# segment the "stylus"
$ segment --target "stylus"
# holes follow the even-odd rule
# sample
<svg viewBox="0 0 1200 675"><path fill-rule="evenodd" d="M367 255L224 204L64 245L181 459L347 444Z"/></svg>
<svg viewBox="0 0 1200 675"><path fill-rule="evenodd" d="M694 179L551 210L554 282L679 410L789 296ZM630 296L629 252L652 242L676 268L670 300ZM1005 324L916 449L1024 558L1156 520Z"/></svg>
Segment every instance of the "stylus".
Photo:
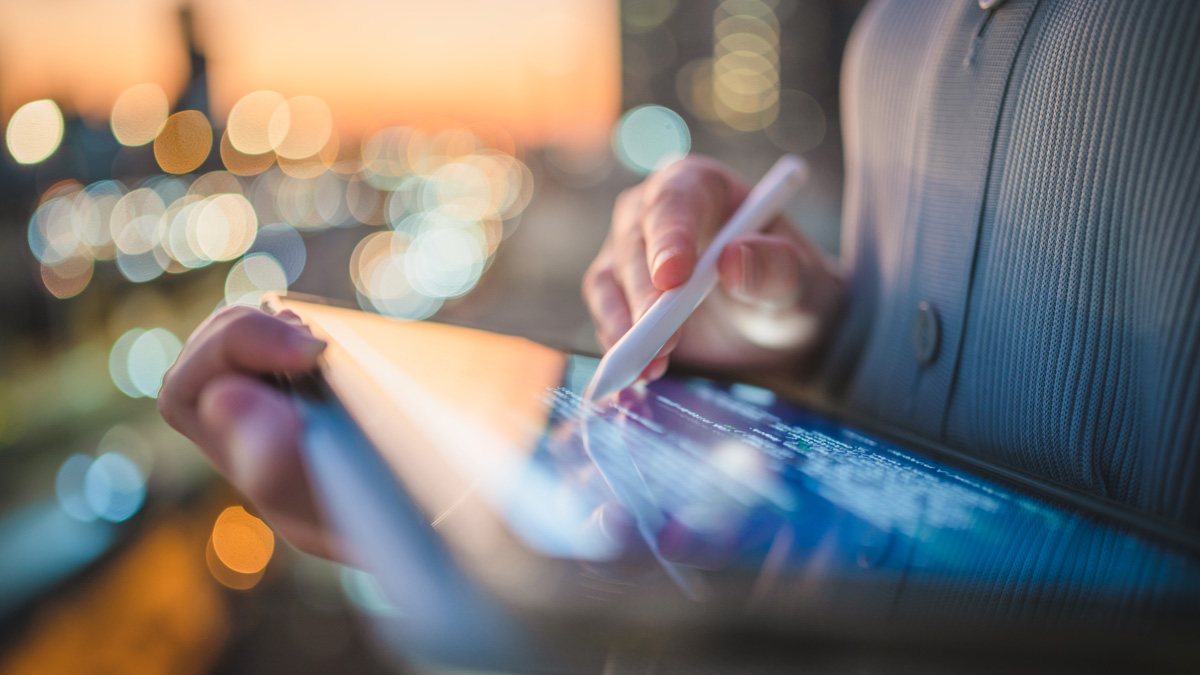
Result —
<svg viewBox="0 0 1200 675"><path fill-rule="evenodd" d="M799 156L785 155L779 159L751 191L745 200L700 257L689 280L680 286L665 292L604 355L585 393L585 399L594 400L604 398L633 384L661 349L715 286L718 279L717 262L722 251L734 238L763 229L807 180L809 173L808 164Z"/></svg>

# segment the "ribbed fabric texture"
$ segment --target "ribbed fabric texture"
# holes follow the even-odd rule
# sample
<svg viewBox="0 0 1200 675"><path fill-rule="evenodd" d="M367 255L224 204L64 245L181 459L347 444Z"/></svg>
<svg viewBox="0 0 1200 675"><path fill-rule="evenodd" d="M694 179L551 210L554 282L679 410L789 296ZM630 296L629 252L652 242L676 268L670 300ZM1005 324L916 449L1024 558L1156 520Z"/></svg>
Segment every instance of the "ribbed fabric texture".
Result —
<svg viewBox="0 0 1200 675"><path fill-rule="evenodd" d="M844 75L848 178L844 227L855 299L830 371L846 381L848 404L967 452L1193 525L1200 524L1200 3L1191 1L1009 0L988 16L973 2L946 0L927 3L883 2L872 5L853 37ZM932 302L941 320L940 350L932 364L916 362L910 330L917 302Z"/></svg>

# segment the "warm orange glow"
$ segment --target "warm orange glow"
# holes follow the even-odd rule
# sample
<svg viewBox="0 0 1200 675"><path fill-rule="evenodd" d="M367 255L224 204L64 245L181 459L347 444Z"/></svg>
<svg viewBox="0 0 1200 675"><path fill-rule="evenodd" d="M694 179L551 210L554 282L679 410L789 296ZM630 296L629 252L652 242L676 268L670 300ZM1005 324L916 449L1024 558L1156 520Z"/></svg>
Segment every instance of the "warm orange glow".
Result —
<svg viewBox="0 0 1200 675"><path fill-rule="evenodd" d="M446 115L474 128L500 127L524 146L553 142L574 145L603 145L620 108L619 20L616 0L508 0L447 0L437 3L358 1L328 4L309 0L211 0L193 6L199 44L207 56L213 119L224 119L243 95L268 88L288 96L314 96L326 101L341 132L355 135L388 124L413 124ZM55 3L0 0L0 50L10 58L0 58L0 120L26 101L54 97L67 111L106 120L121 93L139 83L156 83L175 101L187 83L188 67L177 16L178 4L170 0L120 0L72 5L68 12ZM243 152L262 155L270 145L256 151L241 147L235 134L234 145ZM649 20L658 21L665 13L655 10Z"/></svg>
<svg viewBox="0 0 1200 675"><path fill-rule="evenodd" d="M200 675L213 672L225 653L231 625L230 608L219 588L210 579L198 554L204 535L191 520L176 513L149 523L126 543L114 558L96 566L52 602L45 602L24 621L0 657L0 673L7 675L42 675L48 673L126 673Z"/></svg>
<svg viewBox="0 0 1200 675"><path fill-rule="evenodd" d="M337 159L340 148L340 138L334 129L327 137L324 145L314 154L297 159L290 159L281 155L277 159L281 171L294 178L304 179L317 177L331 168Z"/></svg>
<svg viewBox="0 0 1200 675"><path fill-rule="evenodd" d="M74 256L54 265L40 264L41 276L46 289L57 298L64 299L77 295L84 290L92 278L94 265L91 257L81 256Z"/></svg>
<svg viewBox="0 0 1200 675"><path fill-rule="evenodd" d="M560 352L526 340L425 322L398 322L373 314L283 299L277 306L294 310L318 336L327 341L325 377L391 467L405 478L419 504L427 505L431 520L453 508L458 497L521 463L535 449L549 413L542 401L546 388L560 385L567 361ZM482 509L457 513L438 527L469 534L462 540L487 550L494 514ZM390 242L387 237L376 237L377 247ZM373 251L360 251L369 258Z"/></svg>
<svg viewBox="0 0 1200 675"><path fill-rule="evenodd" d="M199 176L191 185L188 190L189 195L201 197L210 197L227 193L244 194L241 183L237 177L230 172L220 171L212 171Z"/></svg>
<svg viewBox="0 0 1200 675"><path fill-rule="evenodd" d="M113 106L110 122L113 133L119 142L128 146L140 146L152 142L166 121L169 111L169 103L166 93L156 84L148 83L135 86L122 93Z"/></svg>
<svg viewBox="0 0 1200 675"><path fill-rule="evenodd" d="M0 0L0 119L6 119L21 103L38 98L54 98L68 113L77 113L97 121L106 121L118 96L133 85L156 82L174 99L183 88L189 70L176 15L179 4L171 0L107 0L103 2L76 2L67 6L57 2L29 2L25 0Z"/></svg>
<svg viewBox="0 0 1200 675"><path fill-rule="evenodd" d="M522 146L554 141L577 144L603 144L620 109L618 12L615 0L578 0L569 4L556 0L455 0L436 3L327 3L266 0L250 3L227 0L213 0L207 7L221 18L220 29L205 32L206 48L223 56L209 63L214 113L220 116L246 94L267 86L286 95L315 95L327 102L343 131L374 129L382 123L413 124L432 117L449 116L471 127L497 125L508 130Z"/></svg>
<svg viewBox="0 0 1200 675"><path fill-rule="evenodd" d="M270 528L261 520L249 514L240 506L226 508L219 516L214 524L211 541L213 550L220 562L233 571L243 574L254 574L262 571L270 560L274 549L274 537Z"/></svg>
<svg viewBox="0 0 1200 675"><path fill-rule="evenodd" d="M213 578L226 587L236 590L247 590L254 587L263 578L263 571L245 574L237 572L229 568L218 558L213 545L213 540L210 535L207 543L205 553L205 561L209 571Z"/></svg>
<svg viewBox="0 0 1200 675"><path fill-rule="evenodd" d="M256 175L270 168L275 162L275 154L270 152L254 155L243 153L235 148L229 138L228 129L222 135L220 143L220 154L224 165L231 173L242 176L249 176Z"/></svg>
<svg viewBox="0 0 1200 675"><path fill-rule="evenodd" d="M160 166L165 172L179 174L187 173L196 169L207 159L212 147L212 129L203 113L192 110L177 113L168 118L154 143L154 154Z"/></svg>
<svg viewBox="0 0 1200 675"><path fill-rule="evenodd" d="M289 159L302 159L318 153L328 142L332 130L333 120L328 106L322 99L312 96L298 96L288 100L274 112L269 127L271 145L279 156ZM275 121L286 117L288 123L284 124Z"/></svg>
<svg viewBox="0 0 1200 675"><path fill-rule="evenodd" d="M227 132L234 148L245 154L257 155L273 151L271 139L273 125L276 135L281 137L286 135L290 121L286 114L274 115L278 109L287 110L284 97L273 91L262 90L250 93L241 98L230 110L228 115Z"/></svg>

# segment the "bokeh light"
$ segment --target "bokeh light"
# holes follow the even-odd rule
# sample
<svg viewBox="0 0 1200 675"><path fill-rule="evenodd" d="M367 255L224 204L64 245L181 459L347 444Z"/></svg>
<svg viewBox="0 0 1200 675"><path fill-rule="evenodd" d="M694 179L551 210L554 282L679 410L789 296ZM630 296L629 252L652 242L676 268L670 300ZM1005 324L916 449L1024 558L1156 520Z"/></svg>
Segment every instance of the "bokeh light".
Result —
<svg viewBox="0 0 1200 675"><path fill-rule="evenodd" d="M262 571L271 559L275 544L273 532L262 520L250 514L241 506L234 506L224 509L214 523L212 534L212 545L218 559L230 570L243 574L254 574Z"/></svg>
<svg viewBox="0 0 1200 675"><path fill-rule="evenodd" d="M247 252L247 257L259 253L271 256L278 264L285 274L285 282L289 285L295 282L303 271L307 260L307 251L303 238L296 229L286 223L274 223L260 228L253 244Z"/></svg>
<svg viewBox="0 0 1200 675"><path fill-rule="evenodd" d="M821 144L826 136L827 122L824 110L817 100L805 92L794 90L783 90L780 95L780 113L777 119L766 131L768 138L778 147L786 152L801 153L808 152Z"/></svg>
<svg viewBox="0 0 1200 675"><path fill-rule="evenodd" d="M352 224L351 214L347 205L347 183L341 176L332 172L325 172L316 178L313 193L313 205L316 211L316 215L322 223L334 226L343 226Z"/></svg>
<svg viewBox="0 0 1200 675"><path fill-rule="evenodd" d="M112 214L117 205L127 192L127 188L119 181L111 180L102 180L91 184L75 198L75 212L74 229L81 240L90 247L95 258L105 260L115 258L115 244L113 240L111 224Z"/></svg>
<svg viewBox="0 0 1200 675"><path fill-rule="evenodd" d="M175 335L163 328L148 329L134 328L122 335L114 344L110 352L109 371L113 382L122 393L134 398L146 397L155 398L161 388L163 377L178 356L182 348L181 342Z"/></svg>
<svg viewBox="0 0 1200 675"><path fill-rule="evenodd" d="M686 155L691 148L691 136L685 121L675 112L665 107L654 105L646 105L632 108L621 118L615 130L613 142L615 152L621 163L633 172L643 175L662 167Z"/></svg>
<svg viewBox="0 0 1200 675"><path fill-rule="evenodd" d="M384 200L383 194L362 177L355 176L346 184L346 205L351 217L360 223L374 226L383 225L385 221L383 210Z"/></svg>
<svg viewBox="0 0 1200 675"><path fill-rule="evenodd" d="M263 294L270 291L281 292L286 291L288 286L288 276L278 260L268 253L253 253L232 266L226 278L224 301L226 305L245 305L258 307L261 303Z"/></svg>
<svg viewBox="0 0 1200 675"><path fill-rule="evenodd" d="M121 522L131 517L142 507L146 494L146 479L139 467L127 457L117 452L106 452L92 462L85 475L83 490L87 506L99 517L112 522Z"/></svg>
<svg viewBox="0 0 1200 675"><path fill-rule="evenodd" d="M715 121L719 119L713 104L713 93L712 58L699 58L688 62L681 67L676 74L675 81L675 89L678 97L692 114L705 121Z"/></svg>
<svg viewBox="0 0 1200 675"><path fill-rule="evenodd" d="M433 298L418 291L410 283L406 270L409 244L411 240L406 233L380 232L365 237L356 247L351 256L351 277L357 289L360 306L392 317L413 320L426 318L439 309L442 303L441 298Z"/></svg>
<svg viewBox="0 0 1200 675"><path fill-rule="evenodd" d="M93 259L88 256L73 256L51 266L43 263L39 267L43 284L47 291L57 298L62 299L70 298L82 292L88 285L92 278L94 269Z"/></svg>
<svg viewBox="0 0 1200 675"><path fill-rule="evenodd" d="M259 155L273 151L272 136L272 125L275 125L274 134L282 138L286 135L291 118L283 96L273 91L256 91L241 98L232 108L228 116L227 131L231 144L237 151L250 155ZM281 108L285 111L276 118L275 113Z"/></svg>
<svg viewBox="0 0 1200 675"><path fill-rule="evenodd" d="M274 165L276 158L275 153L270 151L259 154L251 154L243 153L233 146L227 129L222 135L219 150L223 164L229 172L241 176L252 176L262 173Z"/></svg>
<svg viewBox="0 0 1200 675"><path fill-rule="evenodd" d="M123 252L118 252L116 262L119 272L128 280L135 283L145 283L153 280L165 273L171 261L165 250L157 246L152 249L143 253L131 254Z"/></svg>
<svg viewBox="0 0 1200 675"><path fill-rule="evenodd" d="M87 252L87 247L75 226L76 214L73 194L52 197L40 205L31 217L28 227L27 237L31 252L38 261L48 265L53 265L64 262L70 258Z"/></svg>
<svg viewBox="0 0 1200 675"><path fill-rule="evenodd" d="M206 203L197 215L194 231L195 253L214 261L231 260L243 254L253 242L257 231L257 217L252 206L244 196L234 193L223 193L207 199Z"/></svg>
<svg viewBox="0 0 1200 675"><path fill-rule="evenodd" d="M151 250L161 242L165 228L163 217L166 211L166 206L157 192L150 188L140 188L127 193L114 205L111 213L109 226L111 237L119 252L131 255L145 253Z"/></svg>
<svg viewBox="0 0 1200 675"><path fill-rule="evenodd" d="M773 6L761 0L723 0L714 14L714 52L711 64L711 104L716 116L729 126L740 131L754 131L766 128L777 119L779 112L780 80L779 48L779 21Z"/></svg>
<svg viewBox="0 0 1200 675"><path fill-rule="evenodd" d="M218 582L231 589L246 590L254 587L261 580L274 550L274 535L268 526L259 519L249 514L240 506L226 508L218 517L207 542L205 557L209 571Z"/></svg>
<svg viewBox="0 0 1200 675"><path fill-rule="evenodd" d="M134 386L143 397L156 398L166 372L175 361L182 349L181 341L169 331L163 328L153 328L140 335L131 345L128 359L129 377Z"/></svg>
<svg viewBox="0 0 1200 675"><path fill-rule="evenodd" d="M110 119L123 144L141 142L155 130L154 155L164 172L131 184L103 179L85 187L75 181L61 181L46 190L29 224L28 238L47 292L62 299L81 293L98 274L97 262L111 260L124 278L137 284L227 261L236 261L225 275L223 303L259 305L264 291L284 291L302 275L310 255L306 235L333 227L390 226L389 230L360 237L349 267L361 307L401 319L424 319L477 286L504 239L512 233L534 194L534 177L507 131L486 126L479 132L442 117L426 127L389 127L366 134L360 148L343 148L326 102L314 96L283 97L275 92L258 90L235 103L219 146L225 169L194 175L211 150L212 130L205 115L191 109L168 117L160 129L146 120L156 117L162 99L157 85L140 85L124 92ZM110 375L119 390L131 397L156 397L163 372L178 352L178 340L161 332L136 329L121 337L110 352ZM631 111L614 139L627 163L643 173L689 149L689 134L678 115L664 108L649 106ZM573 164L564 160L558 171L596 174L612 164L608 152L595 152Z"/></svg>
<svg viewBox="0 0 1200 675"><path fill-rule="evenodd" d="M189 195L205 198L225 194L244 194L242 182L235 174L225 171L211 171L199 176L190 186L187 191Z"/></svg>
<svg viewBox="0 0 1200 675"><path fill-rule="evenodd" d="M662 24L672 14L676 7L677 0L642 0L635 2L626 2L621 5L621 17L626 26L634 32L646 32L652 30Z"/></svg>
<svg viewBox="0 0 1200 675"><path fill-rule="evenodd" d="M116 452L128 458L136 464L144 475L149 475L154 465L154 449L143 435L125 424L117 424L103 435L97 446L96 454L101 455L111 452Z"/></svg>
<svg viewBox="0 0 1200 675"><path fill-rule="evenodd" d="M169 111L169 102L166 94L160 86L151 82L131 87L120 95L113 106L110 118L111 129L115 138L122 144L128 146L143 146L153 141L166 122Z"/></svg>
<svg viewBox="0 0 1200 675"><path fill-rule="evenodd" d="M481 245L479 227L473 223L463 223L461 227L452 226L427 229L416 236L407 251L405 268L409 283L414 290L431 298L451 298L465 294L478 282L484 266L484 251Z"/></svg>
<svg viewBox="0 0 1200 675"><path fill-rule="evenodd" d="M24 104L12 115L7 126L6 141L9 152L19 164L32 164L41 162L50 157L58 148L64 135L64 122L62 113L55 101L44 99Z"/></svg>
<svg viewBox="0 0 1200 675"><path fill-rule="evenodd" d="M193 110L186 110L170 116L164 124L161 131L154 141L154 154L159 165L166 173L181 174L193 171L201 166L210 154L212 147L212 128L203 113Z"/></svg>
<svg viewBox="0 0 1200 675"><path fill-rule="evenodd" d="M329 141L333 130L333 121L329 107L323 100L314 96L298 96L287 100L274 111L268 125L268 139L271 147L280 157L297 160L315 155L321 151Z"/></svg>
<svg viewBox="0 0 1200 675"><path fill-rule="evenodd" d="M57 500L62 511L72 518L84 522L92 522L96 520L97 514L89 505L84 493L85 479L93 463L93 458L87 455L76 453L67 458L60 467L55 477L55 491Z"/></svg>
<svg viewBox="0 0 1200 675"><path fill-rule="evenodd" d="M112 381L121 392L130 397L137 398L142 395L134 384L129 374L129 358L132 345L146 330L139 328L134 328L123 334L116 340L110 351L109 364L109 371Z"/></svg>

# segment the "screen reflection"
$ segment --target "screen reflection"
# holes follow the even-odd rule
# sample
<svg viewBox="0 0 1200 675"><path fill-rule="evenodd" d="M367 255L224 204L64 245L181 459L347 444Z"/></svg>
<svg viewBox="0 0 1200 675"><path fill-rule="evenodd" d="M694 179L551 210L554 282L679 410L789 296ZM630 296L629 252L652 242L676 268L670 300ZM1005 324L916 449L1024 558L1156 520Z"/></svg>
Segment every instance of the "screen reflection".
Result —
<svg viewBox="0 0 1200 675"><path fill-rule="evenodd" d="M674 375L597 403L582 399L598 361L507 336L430 323L397 323L373 315L284 299L329 344L323 373L332 391L452 549L473 554L484 577L522 599L538 596L552 603L585 597L607 578L605 603L623 594L631 606L676 587L675 598L712 601L766 616L802 615L893 624L905 620L1054 627L1196 625L1200 608L1200 566L1194 554L1106 518L978 477L843 425L752 386ZM575 575L526 571L535 558L509 555L516 542L540 558L574 565Z"/></svg>
<svg viewBox="0 0 1200 675"><path fill-rule="evenodd" d="M751 599L770 608L845 608L845 599L855 597L853 613L983 621L1132 623L1149 618L1195 620L1200 602L1200 567L1194 557L1090 516L982 479L846 427L781 400L767 389L695 378L669 377L597 405L581 399L597 360L573 355L562 385L545 393L552 410L548 431L532 461L554 467L579 492L590 492L591 503L615 502L634 518L654 554L674 565L756 575Z"/></svg>

